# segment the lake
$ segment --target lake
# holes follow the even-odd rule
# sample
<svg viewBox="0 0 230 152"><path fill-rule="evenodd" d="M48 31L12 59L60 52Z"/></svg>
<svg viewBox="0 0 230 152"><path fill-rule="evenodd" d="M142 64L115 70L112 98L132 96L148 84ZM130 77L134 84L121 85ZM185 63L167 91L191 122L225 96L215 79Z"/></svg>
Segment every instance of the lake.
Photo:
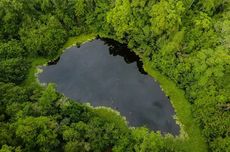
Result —
<svg viewBox="0 0 230 152"><path fill-rule="evenodd" d="M121 115L126 117L129 125L134 127L145 126L153 130L159 130L163 133L170 133L175 135L179 134L179 127L173 118L175 114L174 110L168 98L161 89L158 83L151 77L146 74L142 67L142 63L139 58L124 45L109 39L98 39L88 42L79 47L72 47L68 49L61 55L60 59L54 62L50 62L48 66L42 67L43 72L38 75L38 77L41 83L56 83L58 92L63 93L65 96L83 103L89 103L94 106L107 106L119 111Z"/></svg>

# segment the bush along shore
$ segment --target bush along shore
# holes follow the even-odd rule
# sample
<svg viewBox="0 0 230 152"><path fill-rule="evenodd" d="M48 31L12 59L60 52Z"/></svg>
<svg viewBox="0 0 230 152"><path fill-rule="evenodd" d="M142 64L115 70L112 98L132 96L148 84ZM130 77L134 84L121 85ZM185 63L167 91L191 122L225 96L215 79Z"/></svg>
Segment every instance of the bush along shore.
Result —
<svg viewBox="0 0 230 152"><path fill-rule="evenodd" d="M226 152L230 151L230 139L229 135L230 113L229 103L230 85L230 57L229 53L230 17L230 1L211 0L207 1L203 0L198 1L190 0L131 0L63 0L36 0L29 3L24 0L0 0L0 7L0 146L0 152L11 151L23 152L44 151L86 151L100 152L105 151L113 151L117 152L130 151L140 151L144 152L159 151L189 152L194 151ZM75 44L79 45L89 40L94 39L97 34L102 37L110 38L125 44L143 59L145 71L160 83L163 90L170 98L176 113L176 118L182 128L179 138L171 135L162 135L158 132L151 131L144 127L136 128L128 128L125 120L119 115L110 110L102 108L96 109L69 99L56 92L54 85L49 83L45 88L36 81L37 66L46 64L50 61L55 61L65 49Z"/></svg>

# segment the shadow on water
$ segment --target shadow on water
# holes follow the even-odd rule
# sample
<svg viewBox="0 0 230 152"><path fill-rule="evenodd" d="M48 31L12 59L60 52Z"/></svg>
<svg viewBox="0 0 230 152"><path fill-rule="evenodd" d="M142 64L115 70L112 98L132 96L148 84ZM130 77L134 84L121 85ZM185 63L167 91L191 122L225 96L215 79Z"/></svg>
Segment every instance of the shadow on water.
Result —
<svg viewBox="0 0 230 152"><path fill-rule="evenodd" d="M109 46L109 51L110 55L117 56L121 56L123 57L125 62L128 64L135 62L136 62L136 64L140 73L147 75L147 74L143 68L143 63L140 59L138 55L135 54L135 52L131 51L127 46L126 44L122 44L117 42L117 41L111 39L103 38L97 38L103 40L105 44Z"/></svg>
<svg viewBox="0 0 230 152"><path fill-rule="evenodd" d="M163 133L171 133L175 135L179 134L179 127L173 118L174 110L168 98L161 89L158 83L144 71L142 62L138 56L132 51L128 49L126 45L122 44L110 39L97 39L78 47L72 47L68 49L58 58L48 63L49 66L43 67L43 72L38 75L40 82L45 83L56 83L58 92L63 93L65 96L83 103L90 101L90 104L94 106L106 106L118 110L122 116L125 116L128 122L129 126L136 126L134 127L145 126L153 130L159 130Z"/></svg>
<svg viewBox="0 0 230 152"><path fill-rule="evenodd" d="M53 60L49 61L47 65L49 66L52 65L56 65L60 59L60 57L57 58Z"/></svg>

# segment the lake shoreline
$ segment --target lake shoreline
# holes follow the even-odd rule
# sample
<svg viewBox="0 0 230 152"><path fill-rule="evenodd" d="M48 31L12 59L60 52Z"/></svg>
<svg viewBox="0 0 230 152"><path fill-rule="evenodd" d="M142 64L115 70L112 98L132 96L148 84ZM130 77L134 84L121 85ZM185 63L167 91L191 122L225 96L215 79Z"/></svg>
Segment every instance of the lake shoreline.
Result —
<svg viewBox="0 0 230 152"><path fill-rule="evenodd" d="M196 148L198 152L203 152L206 148L206 144L204 138L201 134L200 130L197 124L195 123L194 123L193 127L190 128L190 122L188 125L187 121L192 120L192 122L194 122L193 118L191 116L191 110L188 102L187 99L185 99L183 90L177 88L175 84L170 80L169 80L172 84L174 87L165 89L167 85L162 85L164 80L166 77L151 68L151 67L143 57L139 55L140 57L143 61L144 67L147 73L158 81L162 89L166 94L166 95L170 97L170 101L176 113L176 118L177 122L180 126L180 133L178 137L184 141L187 141L187 145L190 145L191 149ZM50 60L45 59L40 58L42 59L33 60L33 62L28 78L23 85L25 85L29 83L34 83L40 85L37 79L37 75L39 70L38 66L47 65ZM92 40L96 38L96 34L92 34L88 35L83 34L80 36L78 36L70 38L59 52L56 58L53 59L55 59L61 55L66 49L72 46L75 46L79 41L82 44ZM183 95L183 101L182 108L184 103L185 104L187 105L186 108L189 113L189 117L191 117L186 121L184 118L187 116L183 116L183 109L179 109L182 107L180 106L179 105L179 101L175 100L176 98L172 97L174 92L181 92L178 94ZM194 127L196 131L195 136L193 131ZM175 86L177 90L172 90L174 89ZM83 37L85 38L78 38L80 37L84 36ZM106 108L108 107L104 107L102 108ZM194 141L197 140L199 141Z"/></svg>
<svg viewBox="0 0 230 152"><path fill-rule="evenodd" d="M144 71L142 63L139 57L125 45L110 39L99 38L77 47L76 46L69 48L62 54L58 63L42 67L43 72L38 75L38 77L41 83L55 83L57 91L72 99L82 103L91 103L93 107L102 106L110 107L120 112L122 116L125 116L130 127L140 127L144 126L155 131L161 131L163 135L169 133L175 135L173 136L179 135L179 127L173 117L175 114L174 110L168 98L164 93L157 82L150 76L142 72Z"/></svg>

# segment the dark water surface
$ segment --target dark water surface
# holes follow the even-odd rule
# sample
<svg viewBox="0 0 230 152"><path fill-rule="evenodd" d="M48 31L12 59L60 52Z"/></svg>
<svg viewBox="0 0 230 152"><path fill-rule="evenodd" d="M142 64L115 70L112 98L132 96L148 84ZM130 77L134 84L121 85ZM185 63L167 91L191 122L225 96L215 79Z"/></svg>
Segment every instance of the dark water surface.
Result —
<svg viewBox="0 0 230 152"><path fill-rule="evenodd" d="M57 90L67 96L83 103L88 102L95 106L106 106L111 107L119 111L121 115L125 116L130 126L142 126L144 125L149 128L155 130L159 130L165 133L179 134L179 128L174 119L173 120L174 111L168 99L160 88L159 84L152 78L146 74L142 68L142 64L134 53L129 51L126 46L110 40L102 40L98 39L83 45L79 48L73 47L67 50L60 58L57 64L43 67L43 73L39 74L39 78L40 82L45 83L51 82L57 84Z"/></svg>

